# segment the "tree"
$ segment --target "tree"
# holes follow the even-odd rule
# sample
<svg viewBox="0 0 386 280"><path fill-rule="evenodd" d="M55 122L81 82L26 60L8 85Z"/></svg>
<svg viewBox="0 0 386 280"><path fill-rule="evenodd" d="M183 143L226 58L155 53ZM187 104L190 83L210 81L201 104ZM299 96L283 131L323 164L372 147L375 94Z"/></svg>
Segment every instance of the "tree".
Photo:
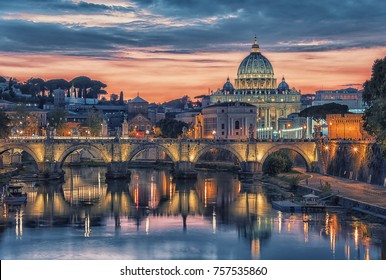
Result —
<svg viewBox="0 0 386 280"><path fill-rule="evenodd" d="M53 95L53 91L60 88L61 89L63 89L69 91L71 85L72 84L64 79L50 79L52 80L48 80L45 82L45 86L49 92L49 96L52 97Z"/></svg>
<svg viewBox="0 0 386 280"><path fill-rule="evenodd" d="M371 79L366 81L363 86L364 86L364 90L362 94L363 101L367 103L368 107L365 111L363 117L364 121L364 129L371 135L375 136L377 140L383 147L383 155L386 159L386 119L385 115L386 109L386 56L382 59L377 59L374 63L372 69L372 74Z"/></svg>
<svg viewBox="0 0 386 280"><path fill-rule="evenodd" d="M164 103L162 105L166 107L174 108L183 109L187 106L188 108L192 108L193 107L192 102L189 97L189 96L186 95L181 98L172 100Z"/></svg>
<svg viewBox="0 0 386 280"><path fill-rule="evenodd" d="M4 77L0 76L0 83L6 83L6 79Z"/></svg>
<svg viewBox="0 0 386 280"><path fill-rule="evenodd" d="M45 82L43 79L39 78L30 78L26 83L28 86L29 84L29 90L31 91L28 93L34 95L32 96L37 96L41 94L43 97L45 94Z"/></svg>
<svg viewBox="0 0 386 280"><path fill-rule="evenodd" d="M88 77L84 76L80 76L75 78L70 82L74 87L78 89L78 97L81 98L97 98L99 94L107 94L107 92L101 88L107 88L107 85L100 81L96 80L92 80Z"/></svg>
<svg viewBox="0 0 386 280"><path fill-rule="evenodd" d="M103 122L103 112L101 111L90 109L92 110L88 110L87 113L88 116L84 124L88 129L89 132L86 134L89 134L91 136L99 136L101 131L101 125Z"/></svg>
<svg viewBox="0 0 386 280"><path fill-rule="evenodd" d="M288 153L284 151L278 151L268 156L266 160L264 161L263 166L263 173L271 175L277 175L278 173L291 171L293 164L293 163Z"/></svg>
<svg viewBox="0 0 386 280"><path fill-rule="evenodd" d="M156 123L156 127L160 128L161 132L161 137L168 138L178 138L182 133L182 129L185 125L185 127L189 127L189 125L184 122L178 121L174 119L168 118L166 118Z"/></svg>
<svg viewBox="0 0 386 280"><path fill-rule="evenodd" d="M84 76L80 76L75 78L70 82L75 88L79 89L78 90L78 98L86 98L86 89L90 87L91 85L91 79L88 77Z"/></svg>
<svg viewBox="0 0 386 280"><path fill-rule="evenodd" d="M301 117L309 117L313 118L313 120L319 123L322 119L326 120L326 114L344 114L348 113L348 106L346 105L342 105L335 103L325 103L327 104L313 106L306 108L299 113L300 118Z"/></svg>
<svg viewBox="0 0 386 280"><path fill-rule="evenodd" d="M56 128L57 134L62 135L66 128L67 116L67 111L61 108L57 108L52 110L47 114L47 119L50 127Z"/></svg>
<svg viewBox="0 0 386 280"><path fill-rule="evenodd" d="M124 103L123 91L120 92L119 100L119 104L121 105L125 104Z"/></svg>
<svg viewBox="0 0 386 280"><path fill-rule="evenodd" d="M4 111L0 109L0 138L3 139L8 137L10 133L10 125L9 127L10 120L4 112Z"/></svg>

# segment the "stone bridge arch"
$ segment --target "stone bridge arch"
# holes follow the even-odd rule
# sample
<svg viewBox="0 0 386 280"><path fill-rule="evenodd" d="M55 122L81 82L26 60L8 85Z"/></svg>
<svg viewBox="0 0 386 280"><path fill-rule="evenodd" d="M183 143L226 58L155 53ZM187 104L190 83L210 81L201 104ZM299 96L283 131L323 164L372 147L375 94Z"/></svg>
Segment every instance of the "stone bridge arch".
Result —
<svg viewBox="0 0 386 280"><path fill-rule="evenodd" d="M23 151L27 153L34 159L35 163L39 166L39 162L40 163L44 161L44 151L41 153L39 153L39 150L34 151L33 148L32 148L27 145L20 143L8 143L4 145L1 145L0 148L0 155L7 151L14 149L18 149Z"/></svg>
<svg viewBox="0 0 386 280"><path fill-rule="evenodd" d="M306 153L306 152L302 150L302 149L295 145L289 145L285 144L287 145L276 145L267 150L261 159L260 166L261 169L263 165L268 156L271 154L281 150L289 150L294 151L301 156L304 160L306 164L306 169L307 171L311 171L311 162L310 158Z"/></svg>
<svg viewBox="0 0 386 280"><path fill-rule="evenodd" d="M89 144L83 143L85 144L77 144L69 147L63 151L57 160L59 164L60 168L62 168L64 163L64 162L69 155L74 152L79 150L88 149L94 151L100 155L102 155L101 156L105 163L107 163L111 162L111 157L108 156L105 151L101 149L97 146L95 145Z"/></svg>
<svg viewBox="0 0 386 280"><path fill-rule="evenodd" d="M133 150L131 150L125 161L129 162L137 155L141 152L146 150L154 148L158 148L165 152L171 159L174 163L178 161L178 158L173 154L171 150L164 146L156 143L143 143L136 145Z"/></svg>
<svg viewBox="0 0 386 280"><path fill-rule="evenodd" d="M239 160L240 164L245 161L245 160L239 152L231 146L227 145L223 145L219 144L215 143L217 144L212 144L206 145L201 149L200 149L192 160L193 163L197 163L197 162L201 156L208 152L209 150L214 149L224 150L228 151L233 155Z"/></svg>

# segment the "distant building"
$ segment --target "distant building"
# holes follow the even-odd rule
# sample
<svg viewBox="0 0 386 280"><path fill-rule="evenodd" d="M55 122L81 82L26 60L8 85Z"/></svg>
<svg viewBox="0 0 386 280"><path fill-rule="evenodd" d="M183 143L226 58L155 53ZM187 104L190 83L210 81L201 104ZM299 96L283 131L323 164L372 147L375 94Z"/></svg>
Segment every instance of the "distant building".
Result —
<svg viewBox="0 0 386 280"><path fill-rule="evenodd" d="M194 126L192 125L196 122L195 121L196 116L200 114L201 110L202 109L191 109L191 110L179 113L177 113L175 119L178 121L184 122L188 124Z"/></svg>
<svg viewBox="0 0 386 280"><path fill-rule="evenodd" d="M148 101L145 100L139 96L139 93L136 97L131 100L129 100L127 105L128 107L128 111L129 115L144 114L142 115L147 116L148 112L148 105L149 105Z"/></svg>
<svg viewBox="0 0 386 280"><path fill-rule="evenodd" d="M142 114L138 114L127 122L128 126L128 132L129 136L138 137L143 137L145 136L153 133L153 129L152 131L153 126L152 122Z"/></svg>
<svg viewBox="0 0 386 280"><path fill-rule="evenodd" d="M315 99L316 94L302 94L301 97L301 110L303 110L308 107L310 107L312 106Z"/></svg>
<svg viewBox="0 0 386 280"><path fill-rule="evenodd" d="M194 133L195 138L234 139L244 139L253 138L257 135L255 134L256 126L256 106L243 102L225 102L212 105L202 109L201 114L197 115L195 120Z"/></svg>
<svg viewBox="0 0 386 280"><path fill-rule="evenodd" d="M313 106L319 105L323 105L329 103L336 103L342 105L347 105L350 112L361 113L365 109L365 105L362 99L362 92L354 88L345 88L347 89L331 90L322 90L316 91L315 99L313 102Z"/></svg>
<svg viewBox="0 0 386 280"><path fill-rule="evenodd" d="M363 124L364 122L362 118L363 114L326 114L326 120L328 127L328 137L332 139L349 139L360 140L372 138L368 134L363 128Z"/></svg>
<svg viewBox="0 0 386 280"><path fill-rule="evenodd" d="M152 104L148 106L148 117L150 121L154 124L163 119L165 119L166 115L166 110L163 106L154 104Z"/></svg>
<svg viewBox="0 0 386 280"><path fill-rule="evenodd" d="M64 108L65 104L65 99L66 95L65 90L58 88L60 89L56 89L53 91L54 101L54 106L56 107L60 107Z"/></svg>
<svg viewBox="0 0 386 280"><path fill-rule="evenodd" d="M48 111L44 110L34 107L26 107L27 111L31 116L30 120L30 124L26 127L19 127L17 124L16 126L12 128L12 134L24 135L25 136L41 135L42 133L42 128L46 127L48 123L47 119L47 115ZM5 114L11 119L19 118L18 117L18 113L16 109L15 111L15 106L14 108L5 110Z"/></svg>

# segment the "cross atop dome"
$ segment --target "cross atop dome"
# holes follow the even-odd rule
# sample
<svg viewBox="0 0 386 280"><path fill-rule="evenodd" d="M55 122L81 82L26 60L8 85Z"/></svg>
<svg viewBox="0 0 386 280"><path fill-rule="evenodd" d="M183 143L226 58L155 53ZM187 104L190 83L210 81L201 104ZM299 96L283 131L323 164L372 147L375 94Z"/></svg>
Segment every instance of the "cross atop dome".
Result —
<svg viewBox="0 0 386 280"><path fill-rule="evenodd" d="M257 42L257 38L255 34L253 45L252 43L252 46L251 53L258 53L260 52L260 48L258 43Z"/></svg>

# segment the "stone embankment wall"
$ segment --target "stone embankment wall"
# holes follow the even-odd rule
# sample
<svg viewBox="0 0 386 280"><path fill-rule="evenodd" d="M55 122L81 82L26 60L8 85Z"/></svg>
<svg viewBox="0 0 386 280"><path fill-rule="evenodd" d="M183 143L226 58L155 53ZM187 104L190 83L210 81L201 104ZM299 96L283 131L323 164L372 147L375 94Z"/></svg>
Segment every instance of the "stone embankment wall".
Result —
<svg viewBox="0 0 386 280"><path fill-rule="evenodd" d="M345 142L341 143L337 142L332 144L328 147L328 157L327 174L344 178L356 180L378 185L386 185L386 162L382 155L382 149L378 144L372 143L353 143Z"/></svg>

